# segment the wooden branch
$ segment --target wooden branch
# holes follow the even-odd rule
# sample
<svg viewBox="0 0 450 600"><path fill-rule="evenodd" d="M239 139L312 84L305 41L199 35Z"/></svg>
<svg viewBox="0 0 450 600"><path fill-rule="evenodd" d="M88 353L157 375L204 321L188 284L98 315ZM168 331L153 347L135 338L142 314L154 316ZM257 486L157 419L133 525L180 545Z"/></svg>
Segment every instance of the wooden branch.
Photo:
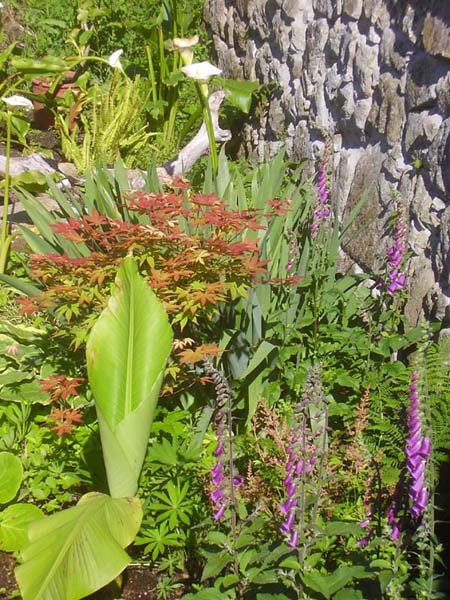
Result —
<svg viewBox="0 0 450 600"><path fill-rule="evenodd" d="M157 168L158 177L163 182L170 182L173 178L189 171L198 159L209 151L209 145L206 127L204 122L195 137L172 159ZM56 173L64 178L57 184L62 188L71 188L73 183L80 183L83 179L70 176L61 162L57 167L52 166L51 161L38 154L32 154L25 157L10 157L10 172L13 177L24 172L34 170L49 175ZM209 98L209 103L213 124L215 139L220 144L231 139L231 131L220 129L219 120L219 109L225 97L225 91L216 91ZM144 172L136 169L130 169L127 173L130 184L133 189L142 189L145 184ZM7 157L0 155L0 174L4 176Z"/></svg>

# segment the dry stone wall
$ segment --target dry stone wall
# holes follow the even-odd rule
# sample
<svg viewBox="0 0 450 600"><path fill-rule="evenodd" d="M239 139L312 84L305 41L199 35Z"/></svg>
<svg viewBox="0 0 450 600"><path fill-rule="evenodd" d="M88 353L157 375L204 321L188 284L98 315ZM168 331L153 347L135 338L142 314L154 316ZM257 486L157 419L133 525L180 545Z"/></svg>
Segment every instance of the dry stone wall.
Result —
<svg viewBox="0 0 450 600"><path fill-rule="evenodd" d="M269 159L284 144L293 159L309 158L308 165L312 175L322 154L327 136L332 140L333 194L341 220L345 218L364 192L368 199L357 222L362 232L344 247L346 254L365 271L377 272L388 243L386 224L394 208L393 191L398 192L409 222L409 238L412 254L408 266L409 298L406 312L414 324L423 312L429 318L442 320L450 327L450 4L447 0L294 0L206 0L205 19L211 32L218 63L226 77L257 80L264 84L275 84L267 103L245 130L244 145L248 153L260 160Z"/></svg>

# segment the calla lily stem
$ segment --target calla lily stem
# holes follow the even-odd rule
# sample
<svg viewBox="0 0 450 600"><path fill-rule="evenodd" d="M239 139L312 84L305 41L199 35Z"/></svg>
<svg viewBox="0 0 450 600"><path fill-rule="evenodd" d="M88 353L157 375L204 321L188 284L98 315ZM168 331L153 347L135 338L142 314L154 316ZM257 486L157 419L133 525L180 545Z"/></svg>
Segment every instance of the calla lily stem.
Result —
<svg viewBox="0 0 450 600"><path fill-rule="evenodd" d="M8 211L9 201L10 179L10 165L11 143L11 113L9 109L6 110L6 157L4 186L3 209L1 233L0 246L0 274L5 273L6 262L11 241L11 236L8 230Z"/></svg>
<svg viewBox="0 0 450 600"><path fill-rule="evenodd" d="M197 91L200 98L201 103L203 111L204 119L207 131L210 149L211 163L215 175L218 171L218 157L215 139L214 131L208 99L204 93L202 89L202 83L196 82Z"/></svg>

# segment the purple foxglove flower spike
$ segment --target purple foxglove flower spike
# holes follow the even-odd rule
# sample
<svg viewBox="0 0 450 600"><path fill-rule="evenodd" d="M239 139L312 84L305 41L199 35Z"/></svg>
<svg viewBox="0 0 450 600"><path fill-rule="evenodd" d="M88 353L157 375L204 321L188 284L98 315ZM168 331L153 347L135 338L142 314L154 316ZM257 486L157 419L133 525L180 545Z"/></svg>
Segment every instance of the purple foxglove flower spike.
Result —
<svg viewBox="0 0 450 600"><path fill-rule="evenodd" d="M404 289L406 282L406 278L405 273L400 270L400 267L407 249L407 229L400 214L397 218L394 229L394 242L392 246L388 248L386 253L387 259L387 279L386 284L387 288L387 292L391 297L398 291Z"/></svg>
<svg viewBox="0 0 450 600"><path fill-rule="evenodd" d="M431 442L429 436L422 436L422 428L419 397L417 391L417 383L418 375L417 371L413 371L411 377L411 382L409 388L409 410L407 414L408 428L409 433L406 443L407 469L410 477L409 496L412 502L410 511L413 518L419 518L425 510L428 498L428 493L425 486L425 480L426 462L430 454L431 448Z"/></svg>
<svg viewBox="0 0 450 600"><path fill-rule="evenodd" d="M311 236L313 240L317 235L320 222L327 218L332 214L328 204L329 196L327 186L327 173L328 151L328 142L325 142L323 157L316 181L317 196L313 211L313 221L311 225Z"/></svg>
<svg viewBox="0 0 450 600"><path fill-rule="evenodd" d="M209 359L205 359L204 364L206 373L211 377L214 383L216 392L216 403L214 421L217 438L217 445L213 453L216 460L214 467L210 471L212 488L209 494L214 507L213 519L218 522L224 515L227 508L235 511L236 489L243 484L244 478L238 474L233 463L232 440L233 433L231 425L232 403L232 393L224 374L217 370Z"/></svg>

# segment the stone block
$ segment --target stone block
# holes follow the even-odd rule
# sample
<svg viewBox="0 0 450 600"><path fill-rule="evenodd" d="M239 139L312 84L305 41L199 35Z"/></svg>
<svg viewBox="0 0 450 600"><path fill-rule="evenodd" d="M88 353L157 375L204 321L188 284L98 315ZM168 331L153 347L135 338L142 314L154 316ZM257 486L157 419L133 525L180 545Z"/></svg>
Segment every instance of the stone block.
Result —
<svg viewBox="0 0 450 600"><path fill-rule="evenodd" d="M379 132L385 135L389 144L394 144L400 139L402 132L405 119L405 110L404 99L400 93L399 84L398 80L394 78L392 73L383 73L380 77L380 87L381 101L376 120L375 125Z"/></svg>
<svg viewBox="0 0 450 600"><path fill-rule="evenodd" d="M447 200L450 196L450 171L449 167L450 161L450 118L446 118L442 123L438 131L425 156L426 164L432 182L436 189L437 193Z"/></svg>
<svg viewBox="0 0 450 600"><path fill-rule="evenodd" d="M362 0L344 0L343 11L346 15L354 19L358 20L360 17L362 12L363 2Z"/></svg>
<svg viewBox="0 0 450 600"><path fill-rule="evenodd" d="M433 200L426 187L422 176L420 174L417 178L411 203L412 212L421 224L431 230L436 228L439 222L439 217L434 205Z"/></svg>
<svg viewBox="0 0 450 600"><path fill-rule="evenodd" d="M444 118L449 117L450 115L450 71L446 76L446 77L440 80L437 85L437 100L438 108Z"/></svg>
<svg viewBox="0 0 450 600"><path fill-rule="evenodd" d="M406 79L406 104L407 110L416 110L430 107L437 104L437 86L441 79L445 77L448 72L448 66L438 59L423 53L417 56L411 62L408 68Z"/></svg>
<svg viewBox="0 0 450 600"><path fill-rule="evenodd" d="M410 259L406 273L407 277L407 283L408 295L405 307L405 315L411 325L417 325L423 312L424 303L425 299L435 283L432 264L429 259L422 255L413 257Z"/></svg>
<svg viewBox="0 0 450 600"><path fill-rule="evenodd" d="M443 118L437 113L431 113L428 111L412 112L408 114L407 119L404 140L405 148L410 157L414 159L414 154L420 151L426 150L434 139L441 125Z"/></svg>
<svg viewBox="0 0 450 600"><path fill-rule="evenodd" d="M448 2L441 2L439 7L435 13L428 13L424 21L422 37L424 47L427 52L435 56L441 56L446 58L450 58L450 6Z"/></svg>
<svg viewBox="0 0 450 600"><path fill-rule="evenodd" d="M358 39L353 68L353 78L355 82L355 86L358 91L358 97L362 97L367 98L372 96L374 87L378 86L379 78L378 49L376 46L368 46L364 37L362 36Z"/></svg>
<svg viewBox="0 0 450 600"><path fill-rule="evenodd" d="M379 266L380 241L383 235L384 225L382 218L383 210L379 200L379 186L383 157L379 144L365 149L356 166L344 213L344 221L362 197L367 198L343 243L343 250L358 264L367 272L376 272Z"/></svg>
<svg viewBox="0 0 450 600"><path fill-rule="evenodd" d="M439 235L439 250L436 254L435 258L437 267L439 271L440 277L445 282L446 286L450 285L450 206L448 206L443 213L441 220L441 225Z"/></svg>

